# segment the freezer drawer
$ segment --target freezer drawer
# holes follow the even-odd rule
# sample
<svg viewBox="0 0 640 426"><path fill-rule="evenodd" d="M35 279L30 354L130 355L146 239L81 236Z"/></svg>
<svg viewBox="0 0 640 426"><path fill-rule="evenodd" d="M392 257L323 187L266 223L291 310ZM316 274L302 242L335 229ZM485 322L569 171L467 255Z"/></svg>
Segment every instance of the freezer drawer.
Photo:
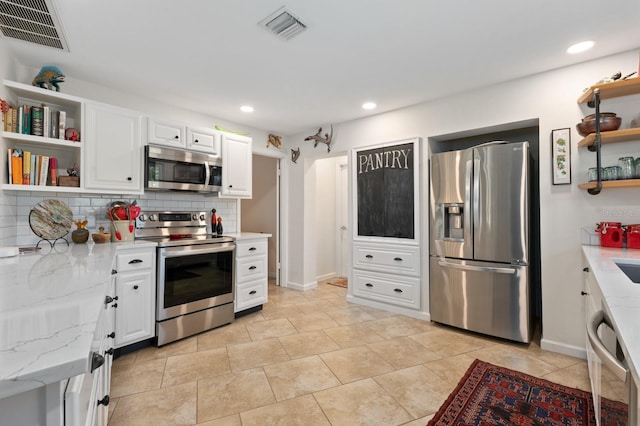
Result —
<svg viewBox="0 0 640 426"><path fill-rule="evenodd" d="M528 267L482 262L430 257L430 314L432 320L438 322L481 333L522 342L529 342L531 336L530 301L528 278Z"/></svg>

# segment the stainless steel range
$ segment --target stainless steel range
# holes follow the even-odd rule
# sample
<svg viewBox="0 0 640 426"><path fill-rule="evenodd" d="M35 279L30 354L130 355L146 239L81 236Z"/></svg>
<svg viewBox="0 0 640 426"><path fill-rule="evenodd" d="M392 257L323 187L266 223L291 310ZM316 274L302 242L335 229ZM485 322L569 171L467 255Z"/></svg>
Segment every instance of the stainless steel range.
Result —
<svg viewBox="0 0 640 426"><path fill-rule="evenodd" d="M159 346L232 322L234 318L234 261L235 243L233 238L214 235L207 233L207 214L203 212L190 212L148 211L142 213L136 220L135 238L157 242L157 296L156 323L157 345Z"/></svg>

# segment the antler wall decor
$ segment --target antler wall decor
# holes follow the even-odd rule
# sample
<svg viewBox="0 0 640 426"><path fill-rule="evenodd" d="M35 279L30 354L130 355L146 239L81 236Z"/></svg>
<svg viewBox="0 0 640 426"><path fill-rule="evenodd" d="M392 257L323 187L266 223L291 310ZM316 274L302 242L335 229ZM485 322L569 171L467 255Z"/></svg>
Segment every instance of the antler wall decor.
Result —
<svg viewBox="0 0 640 426"><path fill-rule="evenodd" d="M327 152L330 152L331 148L330 143L331 145L333 133L333 127L331 124L331 134L325 133L324 137L321 136L322 131L322 127L320 127L318 131L315 135L309 136L305 138L305 141L309 140L313 140L314 142L314 148L317 147L318 143L323 143L327 145Z"/></svg>

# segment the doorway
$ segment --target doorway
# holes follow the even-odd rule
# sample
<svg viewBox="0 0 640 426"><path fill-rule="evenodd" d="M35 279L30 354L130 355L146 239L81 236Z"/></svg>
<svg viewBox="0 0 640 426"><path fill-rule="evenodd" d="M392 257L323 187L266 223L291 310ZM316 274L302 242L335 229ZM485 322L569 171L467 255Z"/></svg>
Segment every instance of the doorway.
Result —
<svg viewBox="0 0 640 426"><path fill-rule="evenodd" d="M280 286L282 278L280 240L280 213L281 209L280 190L280 158L271 157L253 154L252 160L253 164L252 175L252 199L242 199L240 205L240 220L241 228L237 231L272 234L272 237L267 239L268 243L268 275L270 279L275 279L275 284Z"/></svg>
<svg viewBox="0 0 640 426"><path fill-rule="evenodd" d="M346 156L338 159L336 166L336 256L336 267L337 275L342 278L347 278L349 273L350 261L350 255L349 244L351 240L350 236L349 221L348 194L349 192L348 165Z"/></svg>

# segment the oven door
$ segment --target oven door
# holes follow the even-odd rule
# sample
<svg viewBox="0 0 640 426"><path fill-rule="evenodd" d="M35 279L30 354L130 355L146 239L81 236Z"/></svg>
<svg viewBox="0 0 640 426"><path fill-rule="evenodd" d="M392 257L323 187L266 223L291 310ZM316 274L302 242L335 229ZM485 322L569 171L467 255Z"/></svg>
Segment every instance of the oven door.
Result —
<svg viewBox="0 0 640 426"><path fill-rule="evenodd" d="M234 264L235 242L168 247L158 249L158 263L157 320L160 321L195 312L234 301Z"/></svg>

